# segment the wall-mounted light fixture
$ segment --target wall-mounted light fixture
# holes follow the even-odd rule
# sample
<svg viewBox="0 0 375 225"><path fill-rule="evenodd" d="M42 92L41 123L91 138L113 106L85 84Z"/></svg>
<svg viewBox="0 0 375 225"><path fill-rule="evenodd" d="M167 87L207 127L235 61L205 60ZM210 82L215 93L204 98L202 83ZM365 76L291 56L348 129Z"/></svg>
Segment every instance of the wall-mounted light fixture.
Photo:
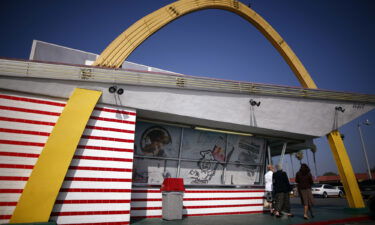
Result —
<svg viewBox="0 0 375 225"><path fill-rule="evenodd" d="M340 112L344 113L345 110L346 109L340 106L336 106L335 109L336 111L340 111Z"/></svg>
<svg viewBox="0 0 375 225"><path fill-rule="evenodd" d="M109 88L109 92L111 93L115 93L117 89L117 86L112 86L110 87Z"/></svg>
<svg viewBox="0 0 375 225"><path fill-rule="evenodd" d="M117 91L118 96L119 95L122 95L124 93L124 89L123 88L119 88Z"/></svg>
<svg viewBox="0 0 375 225"><path fill-rule="evenodd" d="M109 87L108 91L111 93L115 93L117 90L117 93L118 95L122 95L124 93L124 89L122 88L117 89L117 86L113 86Z"/></svg>
<svg viewBox="0 0 375 225"><path fill-rule="evenodd" d="M258 102L252 99L251 98L249 102L251 106L255 106L259 107L261 103L259 100Z"/></svg>

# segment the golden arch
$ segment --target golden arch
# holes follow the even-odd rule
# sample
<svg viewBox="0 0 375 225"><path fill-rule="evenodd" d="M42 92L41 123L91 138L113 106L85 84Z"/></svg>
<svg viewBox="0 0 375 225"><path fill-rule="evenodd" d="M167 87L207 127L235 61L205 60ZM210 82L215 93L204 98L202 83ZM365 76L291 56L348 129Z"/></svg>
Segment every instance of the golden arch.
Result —
<svg viewBox="0 0 375 225"><path fill-rule="evenodd" d="M252 24L267 38L283 57L297 77L304 88L318 88L301 62L289 46L275 30L259 15L254 11L239 1L233 0L180 0L159 9L137 21L114 40L101 54L94 64L97 66L119 68L128 56L146 39L167 24L176 19L189 13L200 10L209 9L221 9L233 12L244 18Z"/></svg>
<svg viewBox="0 0 375 225"><path fill-rule="evenodd" d="M308 72L293 51L277 32L259 15L254 11L242 3L236 0L179 0L164 7L144 17L136 22L115 39L101 54L94 64L96 66L119 68L128 56L146 39L164 26L176 19L186 14L200 10L209 9L223 9L237 14L245 19L255 26L272 44L279 52L295 74L299 81L303 87L316 89L317 87ZM343 142L338 131L332 131L327 137L340 174L341 179L345 189L349 206L353 208L364 208L364 203L360 193L352 167Z"/></svg>

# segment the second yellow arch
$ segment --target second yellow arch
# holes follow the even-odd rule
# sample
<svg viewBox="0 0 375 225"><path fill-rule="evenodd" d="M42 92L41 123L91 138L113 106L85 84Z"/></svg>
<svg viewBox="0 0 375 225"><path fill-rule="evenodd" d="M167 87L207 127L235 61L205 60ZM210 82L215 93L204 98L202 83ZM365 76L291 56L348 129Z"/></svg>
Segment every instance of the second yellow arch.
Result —
<svg viewBox="0 0 375 225"><path fill-rule="evenodd" d="M238 1L234 0L179 0L155 11L139 20L131 26L115 39L101 54L93 65L106 67L119 68L128 56L146 39L167 24L176 19L191 12L207 9L223 9L234 13L244 18L256 27L272 44L279 52L295 74L302 86L306 88L318 88L301 62L289 46L282 38L263 18L250 8Z"/></svg>

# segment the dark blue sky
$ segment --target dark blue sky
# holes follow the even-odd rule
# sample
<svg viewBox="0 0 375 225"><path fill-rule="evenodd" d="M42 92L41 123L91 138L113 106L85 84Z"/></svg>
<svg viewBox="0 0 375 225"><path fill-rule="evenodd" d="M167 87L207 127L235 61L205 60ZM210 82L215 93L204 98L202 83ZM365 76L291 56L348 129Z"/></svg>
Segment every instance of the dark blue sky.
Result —
<svg viewBox="0 0 375 225"><path fill-rule="evenodd" d="M319 88L333 90L375 94L375 41L375 2L371 0L316 0L312 1L290 0L286 1L274 0L249 0L242 3L252 3L252 8L271 24L291 47L310 73ZM271 44L249 23L235 14L220 10L204 10L187 15L171 23L152 36L130 55L129 61L152 66L184 74L253 82L300 86L291 70ZM139 19L173 1L161 0L115 0L97 1L89 0L41 1L1 0L0 5L0 57L21 58L28 58L33 38L40 40L99 54L114 38ZM375 123L375 112L373 111L346 125L340 129L345 135L345 143L356 172L362 172L366 169L357 128L357 124L367 119ZM329 171L337 171L327 141L320 137L316 142L318 149L317 157L319 174ZM375 167L375 124L363 127L364 136L371 167ZM297 169L297 160L293 161Z"/></svg>

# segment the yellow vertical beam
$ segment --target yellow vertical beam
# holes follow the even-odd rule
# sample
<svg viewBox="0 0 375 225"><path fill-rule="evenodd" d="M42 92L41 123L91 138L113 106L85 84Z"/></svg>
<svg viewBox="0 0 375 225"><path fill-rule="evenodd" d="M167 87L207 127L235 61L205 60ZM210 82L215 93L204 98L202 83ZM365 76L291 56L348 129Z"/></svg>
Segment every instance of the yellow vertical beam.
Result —
<svg viewBox="0 0 375 225"><path fill-rule="evenodd" d="M48 221L56 199L75 151L86 125L95 106L102 92L76 88L70 97L50 135L43 150L38 159L12 216L10 222L15 223L49 222Z"/></svg>
<svg viewBox="0 0 375 225"><path fill-rule="evenodd" d="M328 140L334 157L336 162L342 183L343 183L350 209L351 208L361 208L365 207L364 202L361 195L356 178L343 142L340 133L337 131L333 131L327 135Z"/></svg>

